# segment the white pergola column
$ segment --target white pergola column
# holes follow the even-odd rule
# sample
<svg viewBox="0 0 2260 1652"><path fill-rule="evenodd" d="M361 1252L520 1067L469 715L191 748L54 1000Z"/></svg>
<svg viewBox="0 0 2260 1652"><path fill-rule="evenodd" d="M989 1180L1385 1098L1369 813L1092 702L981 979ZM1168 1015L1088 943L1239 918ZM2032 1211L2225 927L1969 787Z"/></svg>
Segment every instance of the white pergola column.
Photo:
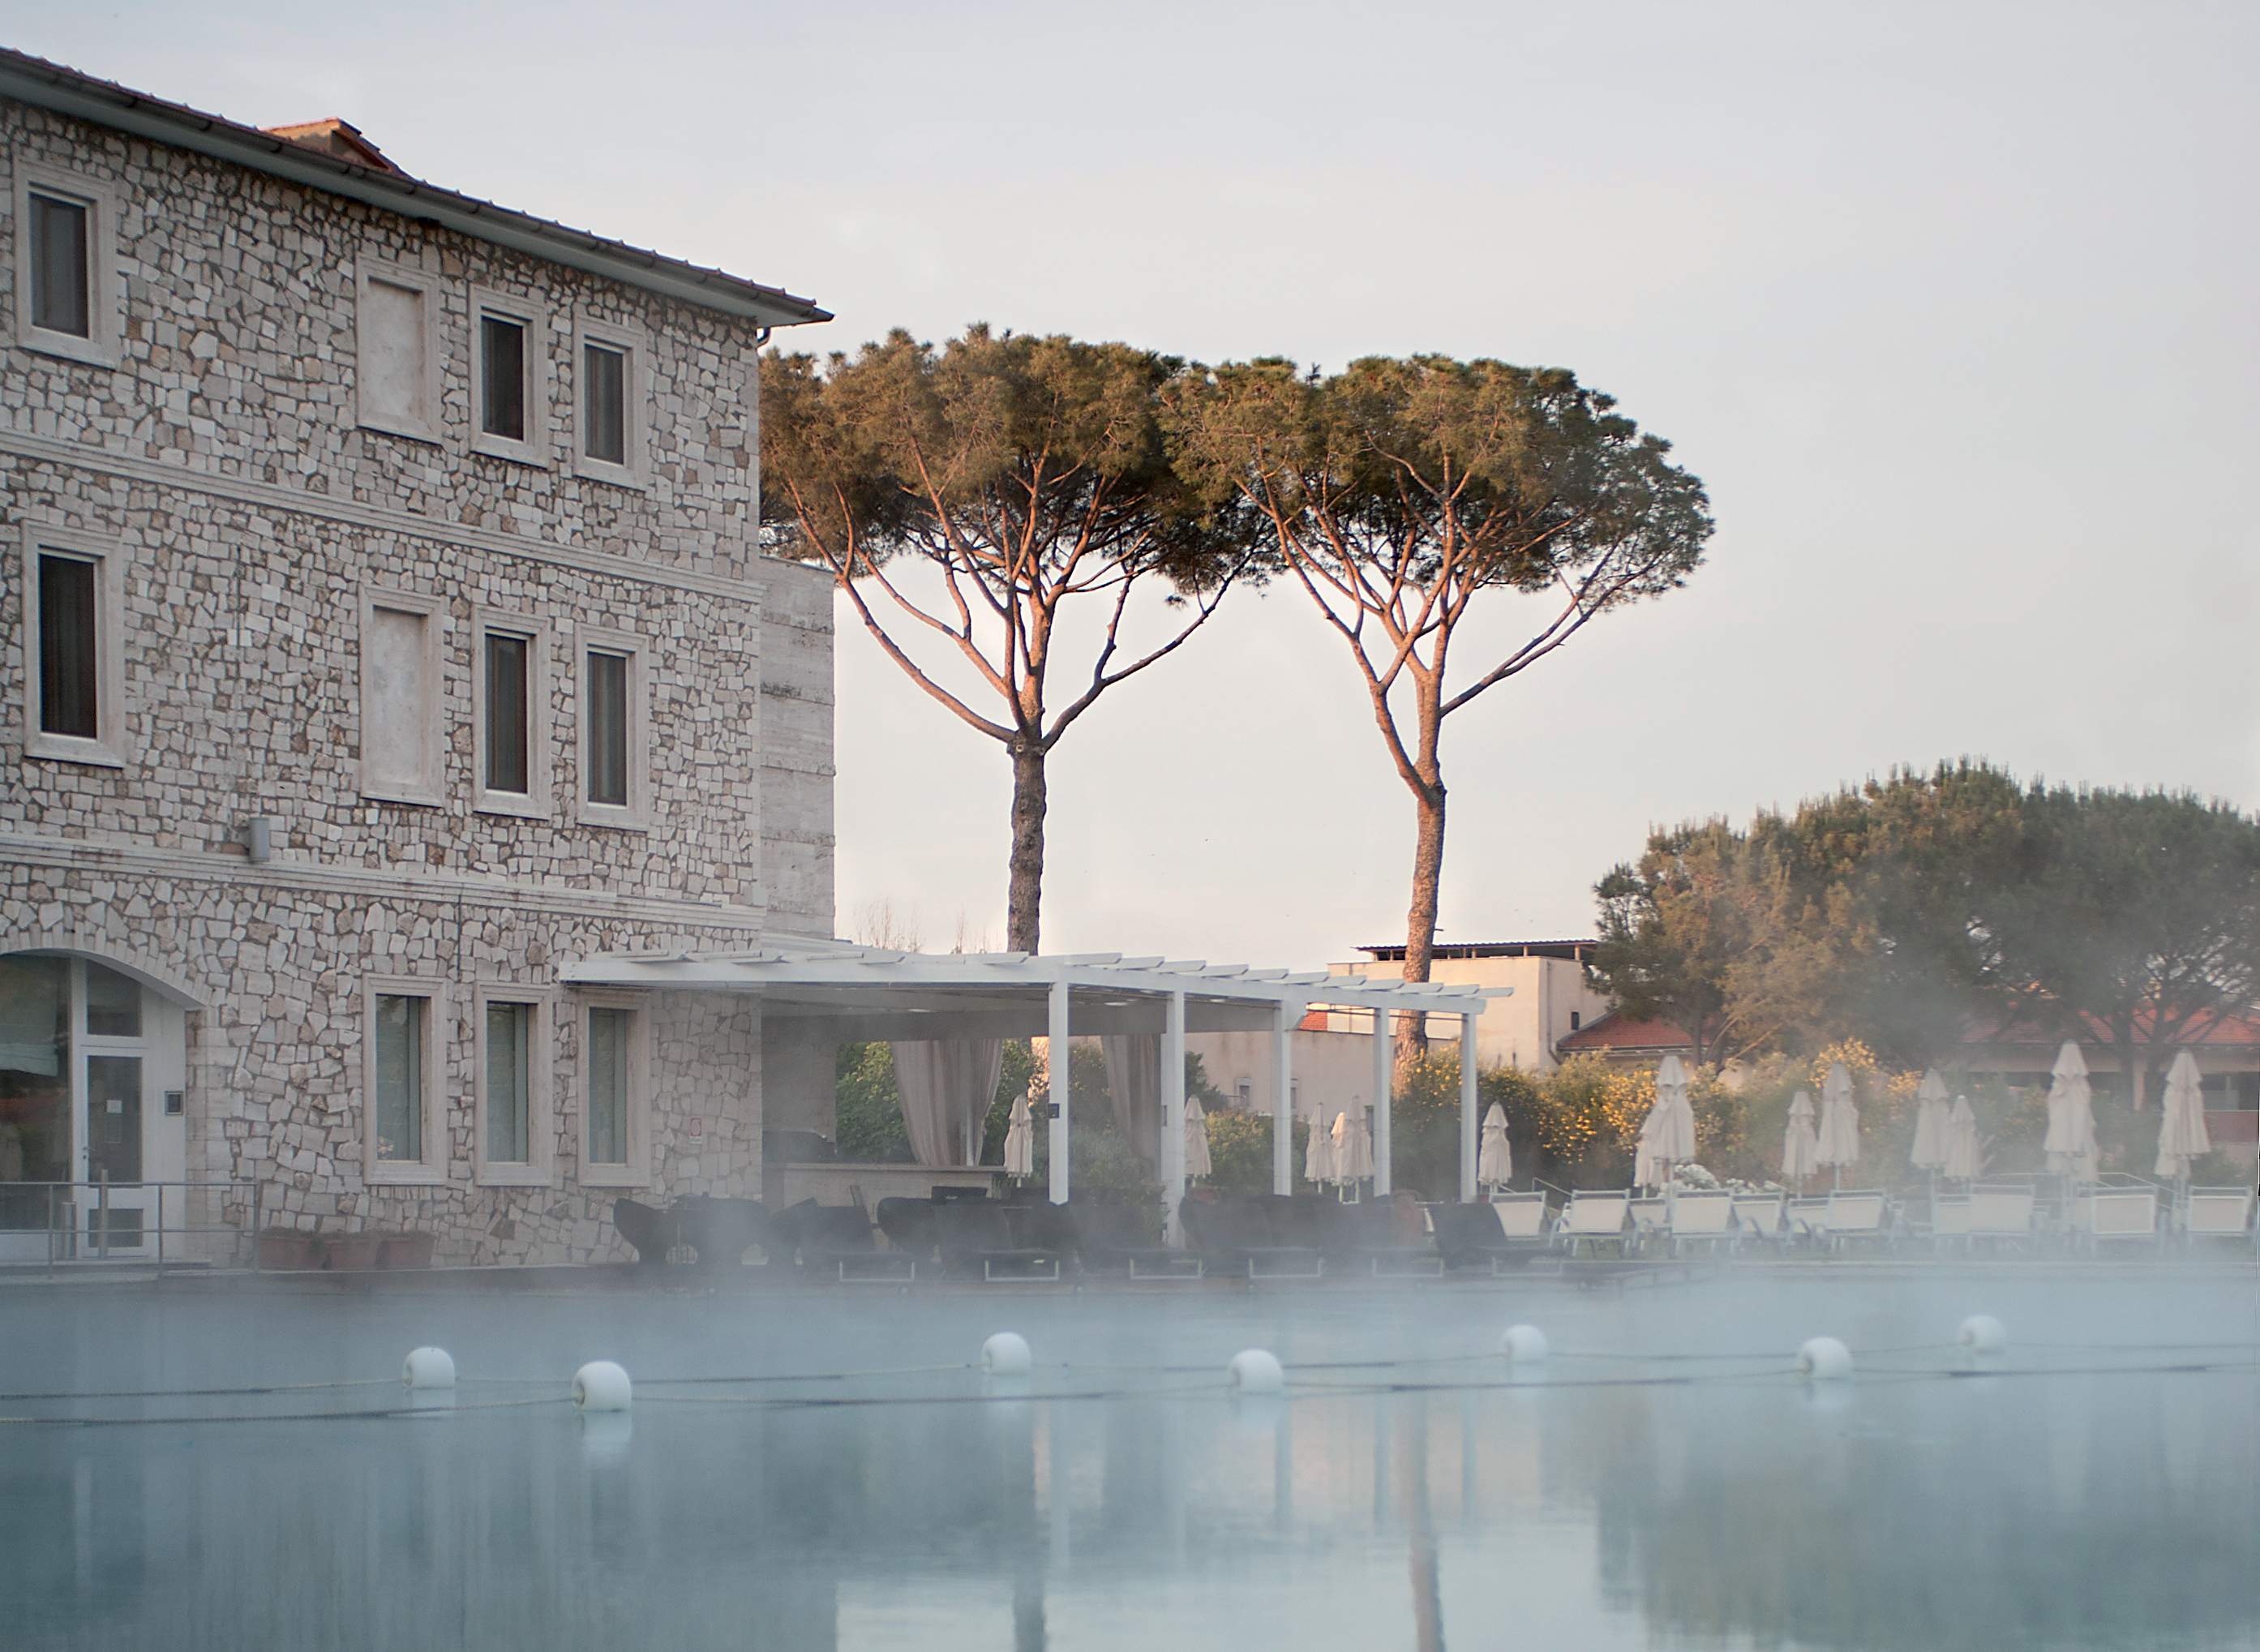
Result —
<svg viewBox="0 0 2260 1652"><path fill-rule="evenodd" d="M1179 1213L1185 1186L1185 996L1182 990L1169 994L1161 1052L1159 1168L1164 1199L1164 1243L1175 1247L1183 1243Z"/></svg>
<svg viewBox="0 0 2260 1652"><path fill-rule="evenodd" d="M1374 1012L1374 1032L1372 1075L1374 1191L1377 1197L1387 1197L1393 1191L1391 1126L1393 1081L1391 1026L1388 1012L1377 1008Z"/></svg>
<svg viewBox="0 0 2260 1652"><path fill-rule="evenodd" d="M1463 1011L1460 1043L1460 1203L1473 1203L1477 1196L1478 1143L1477 1048L1477 1015Z"/></svg>
<svg viewBox="0 0 2260 1652"><path fill-rule="evenodd" d="M1066 1204L1070 1198L1069 1135L1071 1100L1071 1055L1069 1042L1069 985L1062 978L1051 983L1048 998L1048 1059L1049 1083L1050 1119L1048 1126L1049 1195L1053 1204Z"/></svg>
<svg viewBox="0 0 2260 1652"><path fill-rule="evenodd" d="M1274 1031L1274 1162L1273 1165L1274 1193L1284 1196L1291 1194L1293 1189L1292 1090L1291 1030L1299 1015L1291 1014L1291 1006L1283 1001L1276 1012Z"/></svg>

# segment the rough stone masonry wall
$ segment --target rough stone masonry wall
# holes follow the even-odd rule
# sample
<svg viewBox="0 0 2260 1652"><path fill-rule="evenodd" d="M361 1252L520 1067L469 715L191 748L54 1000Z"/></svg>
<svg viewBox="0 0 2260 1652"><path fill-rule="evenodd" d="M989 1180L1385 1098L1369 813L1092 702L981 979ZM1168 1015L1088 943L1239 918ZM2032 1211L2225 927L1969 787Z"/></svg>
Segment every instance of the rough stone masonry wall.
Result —
<svg viewBox="0 0 2260 1652"><path fill-rule="evenodd" d="M0 947L60 946L139 968L195 998L188 1116L191 1173L261 1180L285 1225L429 1230L445 1262L583 1261L621 1254L608 1223L612 1191L578 1187L579 1023L561 992L553 1026L554 1173L543 1189L476 1187L471 1179L472 985L549 985L560 959L612 949L750 945L773 898L783 928L831 930L831 625L821 577L758 559L750 326L222 164L0 102L7 154L95 177L115 189L125 311L123 364L109 369L8 347L0 385L0 519L17 545L25 522L77 529L115 547L125 638L125 769L24 760L23 569L11 549L0 590ZM651 1200L691 1192L759 1194L759 1022L740 999L654 999ZM428 971L448 980L449 1179L439 1188L368 1188L361 1182L362 976ZM363 583L440 597L445 629L445 801L429 808L361 798L358 598ZM482 607L549 625L549 819L473 812L471 695ZM432 272L443 293L441 440L423 443L354 427L354 266L366 254ZM636 633L648 645L653 810L644 833L579 824L577 633L587 626ZM469 453L468 286L536 296L548 311L549 463L526 466ZM569 451L574 316L640 328L650 343L649 486L635 490L574 476ZM249 866L236 835L247 814L279 821L276 861ZM14 215L0 218L0 299L13 338Z"/></svg>

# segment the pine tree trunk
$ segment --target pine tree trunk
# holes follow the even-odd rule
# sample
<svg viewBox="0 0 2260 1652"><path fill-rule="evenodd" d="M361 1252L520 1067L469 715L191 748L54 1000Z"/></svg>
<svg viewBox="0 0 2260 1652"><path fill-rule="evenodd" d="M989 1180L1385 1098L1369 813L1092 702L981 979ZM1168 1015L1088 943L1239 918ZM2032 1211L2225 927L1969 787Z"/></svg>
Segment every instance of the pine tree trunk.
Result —
<svg viewBox="0 0 2260 1652"><path fill-rule="evenodd" d="M1438 910L1445 826L1445 788L1438 779L1428 783L1416 796L1418 826L1415 863L1402 977L1408 982L1425 982L1430 979ZM1400 1018L1398 1044L1399 1064L1422 1058L1427 1053L1426 1016L1410 1015Z"/></svg>
<svg viewBox="0 0 2260 1652"><path fill-rule="evenodd" d="M1013 780L1008 905L1007 949L1034 955L1039 951L1041 899L1045 847L1045 821L1048 810L1046 747L1025 740L1012 746Z"/></svg>

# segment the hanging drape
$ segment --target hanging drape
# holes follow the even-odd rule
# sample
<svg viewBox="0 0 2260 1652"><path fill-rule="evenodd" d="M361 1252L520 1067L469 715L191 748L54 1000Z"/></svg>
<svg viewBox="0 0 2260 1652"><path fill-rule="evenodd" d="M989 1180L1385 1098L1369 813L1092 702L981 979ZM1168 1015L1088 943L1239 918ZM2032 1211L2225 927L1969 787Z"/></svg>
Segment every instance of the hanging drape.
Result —
<svg viewBox="0 0 2260 1652"><path fill-rule="evenodd" d="M984 1124L1000 1079L1003 1040L969 1040L899 1041L891 1043L899 1100L914 1159L920 1165L939 1167L977 1164Z"/></svg>
<svg viewBox="0 0 2260 1652"><path fill-rule="evenodd" d="M1158 1166L1159 1138L1159 1073L1161 1037L1155 1033L1141 1035L1102 1036L1100 1041L1118 1130L1151 1171Z"/></svg>

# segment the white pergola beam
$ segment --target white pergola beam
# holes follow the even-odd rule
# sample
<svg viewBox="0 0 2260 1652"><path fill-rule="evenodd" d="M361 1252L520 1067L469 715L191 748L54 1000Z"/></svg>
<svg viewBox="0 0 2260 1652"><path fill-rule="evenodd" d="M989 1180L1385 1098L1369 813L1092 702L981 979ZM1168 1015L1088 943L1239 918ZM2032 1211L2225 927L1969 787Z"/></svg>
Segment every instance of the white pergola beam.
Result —
<svg viewBox="0 0 2260 1652"><path fill-rule="evenodd" d="M1478 1141L1477 1109L1477 1015L1463 1012L1460 1042L1460 1203L1474 1203L1477 1196Z"/></svg>
<svg viewBox="0 0 2260 1652"><path fill-rule="evenodd" d="M1070 986L1063 977L1054 983L1049 993L1048 1051L1049 1092L1048 1155L1050 1202L1060 1205L1070 1198L1069 1133L1071 1120Z"/></svg>
<svg viewBox="0 0 2260 1652"><path fill-rule="evenodd" d="M1377 1197L1388 1197L1393 1191L1393 1164L1391 1145L1391 1121L1393 1069L1390 1012L1377 1006L1372 1012L1374 1025L1372 1055L1373 1149L1375 1191Z"/></svg>
<svg viewBox="0 0 2260 1652"><path fill-rule="evenodd" d="M1177 1248L1184 1242L1179 1212L1185 1185L1185 997L1182 990L1169 995L1161 1053L1159 1165L1165 1207L1164 1244Z"/></svg>

